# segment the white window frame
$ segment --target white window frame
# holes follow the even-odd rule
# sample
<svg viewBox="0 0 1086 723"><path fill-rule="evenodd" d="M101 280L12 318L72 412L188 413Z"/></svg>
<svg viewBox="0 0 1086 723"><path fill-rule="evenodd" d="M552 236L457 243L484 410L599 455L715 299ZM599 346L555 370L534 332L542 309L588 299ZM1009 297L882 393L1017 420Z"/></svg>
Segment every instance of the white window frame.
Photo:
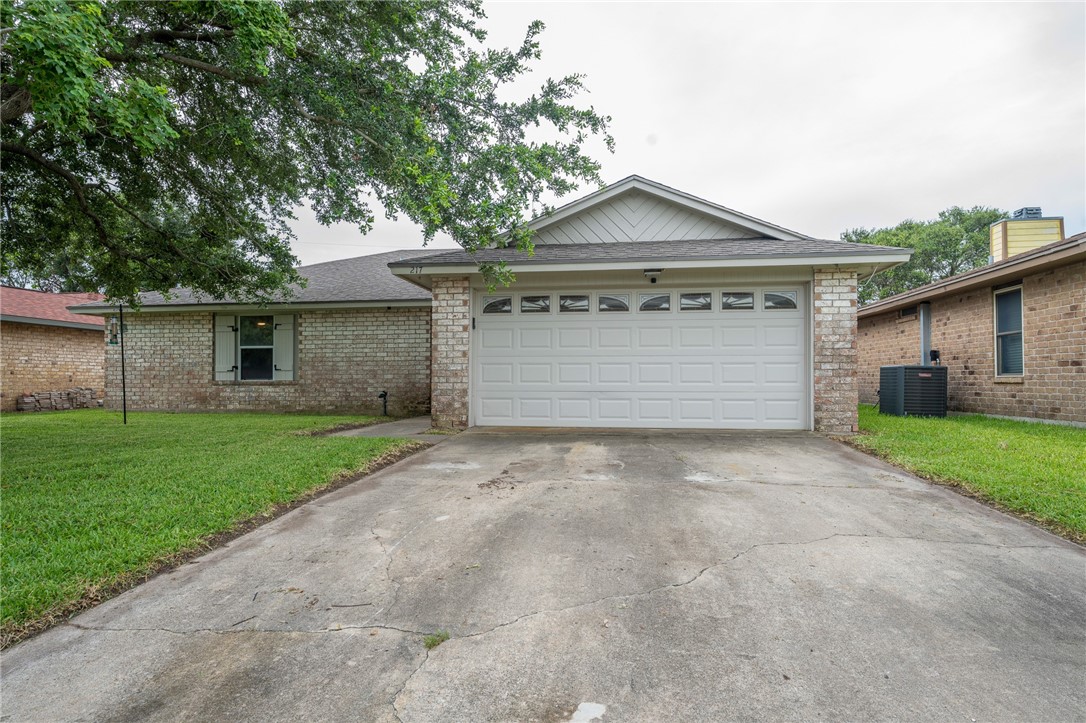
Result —
<svg viewBox="0 0 1086 723"><path fill-rule="evenodd" d="M993 290L992 298L993 320L993 365L995 376L999 378L1022 378L1025 374L1025 361L1026 357L1024 339L1025 316L1024 293L1022 283ZM1020 317L1020 329L1016 332L999 332L998 305L997 301L999 296L1008 293L1019 291ZM1021 371L1017 373L1002 373L1000 370L999 337L1018 333L1021 339Z"/></svg>

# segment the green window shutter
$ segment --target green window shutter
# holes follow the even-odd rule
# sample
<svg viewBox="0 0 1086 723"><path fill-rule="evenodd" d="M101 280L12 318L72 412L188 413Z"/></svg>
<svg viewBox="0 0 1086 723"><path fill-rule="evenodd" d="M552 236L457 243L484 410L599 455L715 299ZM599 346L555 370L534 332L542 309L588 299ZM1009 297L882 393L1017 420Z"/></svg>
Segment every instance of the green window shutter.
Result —
<svg viewBox="0 0 1086 723"><path fill-rule="evenodd" d="M236 317L232 315L216 314L214 320L214 377L216 381L232 381L236 379L237 361Z"/></svg>
<svg viewBox="0 0 1086 723"><path fill-rule="evenodd" d="M274 320L273 345L274 349L274 380L294 380L295 335L294 326L296 318L292 315L275 315Z"/></svg>

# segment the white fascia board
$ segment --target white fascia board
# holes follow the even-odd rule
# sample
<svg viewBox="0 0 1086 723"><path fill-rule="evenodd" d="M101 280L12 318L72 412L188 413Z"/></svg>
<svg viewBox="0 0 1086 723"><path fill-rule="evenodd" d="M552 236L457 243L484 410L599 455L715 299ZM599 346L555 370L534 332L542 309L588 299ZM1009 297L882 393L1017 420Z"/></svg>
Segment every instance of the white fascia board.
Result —
<svg viewBox="0 0 1086 723"><path fill-rule="evenodd" d="M798 233L659 184L639 176L631 176L611 186L602 189L558 209L551 214L540 217L528 223L528 227L533 230L538 230L583 211L597 204L605 202L617 195L631 189L641 190L694 210L731 223L748 228L770 237L782 240L798 240L811 238Z"/></svg>
<svg viewBox="0 0 1086 723"><path fill-rule="evenodd" d="M0 321L12 322L44 326L49 326L78 329L82 330L101 331L105 328L102 324L96 324L89 322L85 323L17 316L2 314L0 317Z"/></svg>
<svg viewBox="0 0 1086 723"><path fill-rule="evenodd" d="M125 305L124 310L129 313L148 313L233 312L241 314L253 312L282 313L295 313L307 311L353 309L412 308L429 308L432 302L428 300L394 300L390 301L328 302L303 302L261 305L253 304L195 304L149 305L142 306L137 310ZM108 316L117 313L117 306L97 306L84 308L73 307L68 309L74 313L90 315Z"/></svg>
<svg viewBox="0 0 1086 723"><path fill-rule="evenodd" d="M529 273L535 271L562 272L597 271L656 268L666 269L815 266L879 266L881 270L908 261L912 251L901 253L869 254L861 256L849 255L781 257L757 257L722 259L671 259L607 262L579 262L522 264L512 263L507 267L514 273ZM478 273L478 264L457 264L453 265L413 266L407 265L390 267L393 273L408 280L422 276L442 276Z"/></svg>

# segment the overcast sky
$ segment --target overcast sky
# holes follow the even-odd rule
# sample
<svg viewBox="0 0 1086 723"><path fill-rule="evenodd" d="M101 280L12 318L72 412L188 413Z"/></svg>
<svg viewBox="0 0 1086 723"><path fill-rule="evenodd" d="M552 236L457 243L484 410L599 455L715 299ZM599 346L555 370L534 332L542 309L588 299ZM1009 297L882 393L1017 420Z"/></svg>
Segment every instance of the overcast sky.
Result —
<svg viewBox="0 0 1086 723"><path fill-rule="evenodd" d="M590 93L579 101L613 117L614 155L593 144L607 183L634 173L811 236L834 239L846 228L890 226L908 218L929 219L948 206L1042 207L1046 216L1064 216L1068 236L1086 230L1086 3L784 3L778 4L637 2L487 3L488 46L517 46L533 18L546 23L532 87L544 78L583 72ZM410 222L381 220L365 238L353 226L322 227L302 210L294 250L304 264L421 245L421 236ZM451 239L439 239L432 247L452 247ZM574 199L594 189L584 189L558 203Z"/></svg>

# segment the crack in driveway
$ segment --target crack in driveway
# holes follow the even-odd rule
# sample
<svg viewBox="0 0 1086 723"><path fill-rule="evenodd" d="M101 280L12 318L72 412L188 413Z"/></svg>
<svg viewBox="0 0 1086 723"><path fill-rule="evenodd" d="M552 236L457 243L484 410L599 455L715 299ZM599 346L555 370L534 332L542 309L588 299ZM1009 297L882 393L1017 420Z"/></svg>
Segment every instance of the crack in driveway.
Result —
<svg viewBox="0 0 1086 723"><path fill-rule="evenodd" d="M644 591L614 594L558 608L546 608L526 613L483 630L467 633L452 638L447 642L480 637L538 615L567 612L608 601L649 596L668 589L684 587L696 582L709 571L725 566L755 550L768 547L784 547L805 546L836 539L913 541L941 545L977 546L1003 550L1036 549L1048 549L1063 550L1059 545L1007 545L972 541L935 539L913 536L893 536L853 533L835 533L821 537L798 541L773 541L754 544L726 559L705 566L687 580L659 585ZM236 629L232 627L246 621L242 620L227 628L198 628L183 630L158 627L145 628L137 627L100 627L69 621L66 625L82 630L94 632L162 632L179 635L195 633L231 634L248 633L323 634L352 630L364 630L383 629L407 634L423 636L434 632L416 630L395 626L388 623L372 623L368 621L358 625L345 625L312 630L273 628L250 628ZM394 553L396 547L407 538L405 534L389 552ZM391 605L386 609L380 610L370 617L370 621L382 612L391 609Z"/></svg>

